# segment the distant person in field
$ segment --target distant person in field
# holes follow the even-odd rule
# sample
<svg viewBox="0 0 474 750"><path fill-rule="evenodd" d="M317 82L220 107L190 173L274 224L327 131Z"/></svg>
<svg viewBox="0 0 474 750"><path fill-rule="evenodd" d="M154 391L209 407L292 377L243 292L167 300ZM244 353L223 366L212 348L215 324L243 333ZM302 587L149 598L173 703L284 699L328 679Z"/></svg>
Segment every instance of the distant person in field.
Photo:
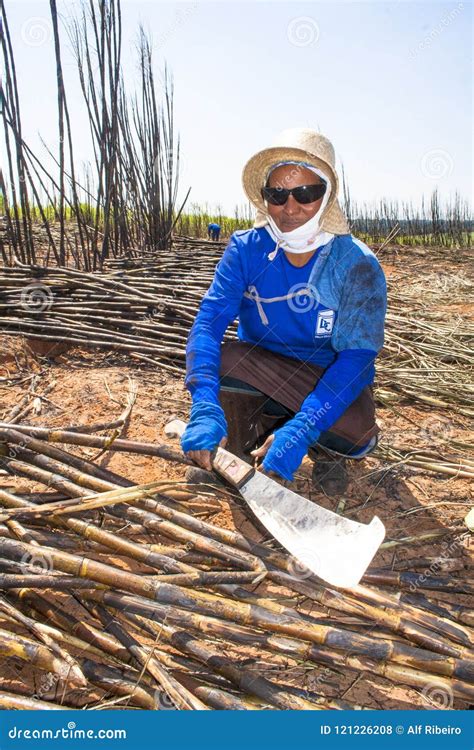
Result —
<svg viewBox="0 0 474 750"><path fill-rule="evenodd" d="M217 223L209 223L208 226L208 239L218 241L219 239L221 228L219 224Z"/></svg>
<svg viewBox="0 0 474 750"><path fill-rule="evenodd" d="M339 183L333 146L325 136L308 129L293 129L282 132L270 147L256 153L243 168L243 188L257 211L254 229L234 232L203 300L188 339L186 385L193 397L189 422L181 441L184 452L204 469L211 469L211 453L219 444L250 462L262 459L262 469L291 481L306 454L314 461L312 477L314 486L332 496L346 490L348 483L347 461L363 459L375 449L378 431L372 388L375 372L374 362L383 345L387 282L374 252L352 235L337 199ZM238 318L238 340L222 343L226 328Z"/></svg>

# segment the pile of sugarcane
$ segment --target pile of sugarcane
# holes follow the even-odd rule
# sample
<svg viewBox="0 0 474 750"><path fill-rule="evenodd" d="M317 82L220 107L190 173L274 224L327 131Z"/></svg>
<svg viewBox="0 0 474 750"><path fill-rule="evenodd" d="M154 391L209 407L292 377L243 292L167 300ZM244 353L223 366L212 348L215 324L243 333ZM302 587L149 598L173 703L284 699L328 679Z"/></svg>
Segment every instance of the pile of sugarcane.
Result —
<svg viewBox="0 0 474 750"><path fill-rule="evenodd" d="M182 238L175 241L172 252L163 254L158 261L149 257L111 259L103 273L89 273L65 268L18 265L0 269L0 331L5 334L123 353L133 359L182 376L185 360L186 339L202 297L212 278L215 266L224 249L222 244ZM468 304L474 285L465 275L460 257L450 278L436 273L422 293L415 283L405 287L401 278L394 279L390 285L384 350L378 359L376 397L380 404L393 408L402 403L420 402L422 406L453 410L465 417L473 416L472 402L474 397L472 377L474 328L461 314L446 316L444 309L437 310L439 295L447 293L446 284L450 284L449 298ZM434 448L421 453L408 445L395 450L389 446L379 446L377 455L389 461L410 464L451 476L474 477L474 463L468 446L450 439L449 447L436 439ZM417 251L414 255L414 263L426 264ZM228 338L235 337L235 324L228 331Z"/></svg>
<svg viewBox="0 0 474 750"><path fill-rule="evenodd" d="M271 541L257 543L239 531L222 528L201 516L222 498L245 513L234 491L163 480L141 486L72 452L71 446L90 446L150 455L185 464L187 460L176 447L101 437L86 429L65 431L3 423L0 427L0 470L23 481L20 489L0 489L0 652L3 660L0 708L59 708L98 707L162 709L324 709L369 708L344 699L348 688L359 677L374 677L419 691L421 706L460 707L474 701L474 610L441 599L446 593L472 595L474 588L459 579L371 568L356 589L329 588ZM33 666L34 684L17 678L20 662Z"/></svg>
<svg viewBox="0 0 474 750"><path fill-rule="evenodd" d="M124 352L133 358L181 374L184 362L184 352L187 332L192 324L201 297L212 274L212 261L205 273L194 275L176 263L174 269L170 257L170 265L165 264L162 270L155 265L135 268L125 272L118 269L109 273L86 273L65 268L5 267L0 271L0 331L13 335L23 334L31 338Z"/></svg>
<svg viewBox="0 0 474 750"><path fill-rule="evenodd" d="M111 260L104 273L88 273L65 268L18 265L0 269L0 329L3 333L125 352L131 357L182 374L185 358L185 341L203 295L211 281L216 263L222 253L222 245L185 238L175 241L173 251L152 262L146 258ZM474 327L459 316L446 316L442 309L436 315L426 303L427 297L396 284L389 292L389 311L387 316L385 349L378 361L378 394L383 403L418 400L430 405L451 408L466 416L474 416L472 375ZM467 278L459 276L456 287L457 298L468 303L474 286ZM230 337L235 336L235 328L230 328Z"/></svg>

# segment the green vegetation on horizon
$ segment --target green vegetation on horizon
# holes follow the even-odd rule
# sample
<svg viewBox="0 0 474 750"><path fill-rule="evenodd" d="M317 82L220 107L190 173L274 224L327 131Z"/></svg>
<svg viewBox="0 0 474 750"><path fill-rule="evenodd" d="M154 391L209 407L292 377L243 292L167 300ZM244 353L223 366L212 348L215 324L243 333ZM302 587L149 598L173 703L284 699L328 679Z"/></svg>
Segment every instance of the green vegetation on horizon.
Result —
<svg viewBox="0 0 474 750"><path fill-rule="evenodd" d="M208 236L207 228L209 223L214 222L221 226L221 240L227 240L235 231L248 229L253 226L253 211L250 204L244 209L236 207L234 216L227 216L218 208L212 212L208 206L203 207L192 203L190 211L181 213L177 219L174 229L175 234L204 239ZM444 227L445 219L440 219L441 225L436 232L432 230L428 216L399 219L403 229L391 240L392 244L417 246L426 245L442 245L446 247L467 246L474 244L474 232L466 221L462 227L458 225L454 234L452 225ZM398 221L393 217L389 227L387 218L384 225L379 216L368 213L353 221L352 228L354 234L369 245L383 242L389 234L389 229ZM97 215L97 209L89 203L79 203L84 222L94 225ZM54 223L58 218L58 206L51 204L41 206L43 214L48 222ZM38 206L30 205L30 215L33 220L42 223L43 219ZM65 222L74 222L74 212L67 204L64 209ZM0 214L5 214L3 201L0 195ZM99 210L99 228L103 222L103 211ZM363 226L372 225L375 231L364 231ZM18 217L22 217L21 207L17 206ZM10 214L12 218L14 211L10 206ZM425 222L424 228L420 228L420 222ZM133 213L130 208L130 218Z"/></svg>

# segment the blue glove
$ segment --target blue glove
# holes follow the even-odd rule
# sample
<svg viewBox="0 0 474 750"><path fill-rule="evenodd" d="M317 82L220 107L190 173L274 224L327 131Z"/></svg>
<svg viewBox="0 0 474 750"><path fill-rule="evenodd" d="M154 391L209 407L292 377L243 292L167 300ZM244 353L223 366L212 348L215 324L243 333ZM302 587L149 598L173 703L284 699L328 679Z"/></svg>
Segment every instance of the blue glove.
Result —
<svg viewBox="0 0 474 750"><path fill-rule="evenodd" d="M203 450L213 450L227 434L227 425L223 409L219 404L204 401L200 401L192 405L190 419L185 431L181 439L181 444L182 450L186 453L190 451Z"/></svg>
<svg viewBox="0 0 474 750"><path fill-rule="evenodd" d="M304 412L300 411L282 427L276 431L274 439L264 458L262 465L266 471L272 471L289 481L293 481L293 475L300 465L310 446L314 444L320 435L320 430L316 427L317 421L312 409Z"/></svg>

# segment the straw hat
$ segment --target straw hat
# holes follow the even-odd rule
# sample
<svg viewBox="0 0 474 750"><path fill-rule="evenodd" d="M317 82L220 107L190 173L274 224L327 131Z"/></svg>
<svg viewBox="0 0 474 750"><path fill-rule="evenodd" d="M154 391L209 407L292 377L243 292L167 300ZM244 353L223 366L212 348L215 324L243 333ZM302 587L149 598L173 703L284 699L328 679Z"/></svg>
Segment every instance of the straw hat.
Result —
<svg viewBox="0 0 474 750"><path fill-rule="evenodd" d="M282 131L275 139L272 146L256 153L245 165L242 176L243 188L250 202L257 208L257 214L255 226L263 226L266 222L267 210L260 192L265 183L270 168L277 163L287 161L305 162L325 172L330 179L332 188L330 197L322 215L320 225L321 230L336 234L348 234L350 230L346 219L337 200L339 182L335 167L335 153L332 144L325 136L310 129L302 128L293 128Z"/></svg>

